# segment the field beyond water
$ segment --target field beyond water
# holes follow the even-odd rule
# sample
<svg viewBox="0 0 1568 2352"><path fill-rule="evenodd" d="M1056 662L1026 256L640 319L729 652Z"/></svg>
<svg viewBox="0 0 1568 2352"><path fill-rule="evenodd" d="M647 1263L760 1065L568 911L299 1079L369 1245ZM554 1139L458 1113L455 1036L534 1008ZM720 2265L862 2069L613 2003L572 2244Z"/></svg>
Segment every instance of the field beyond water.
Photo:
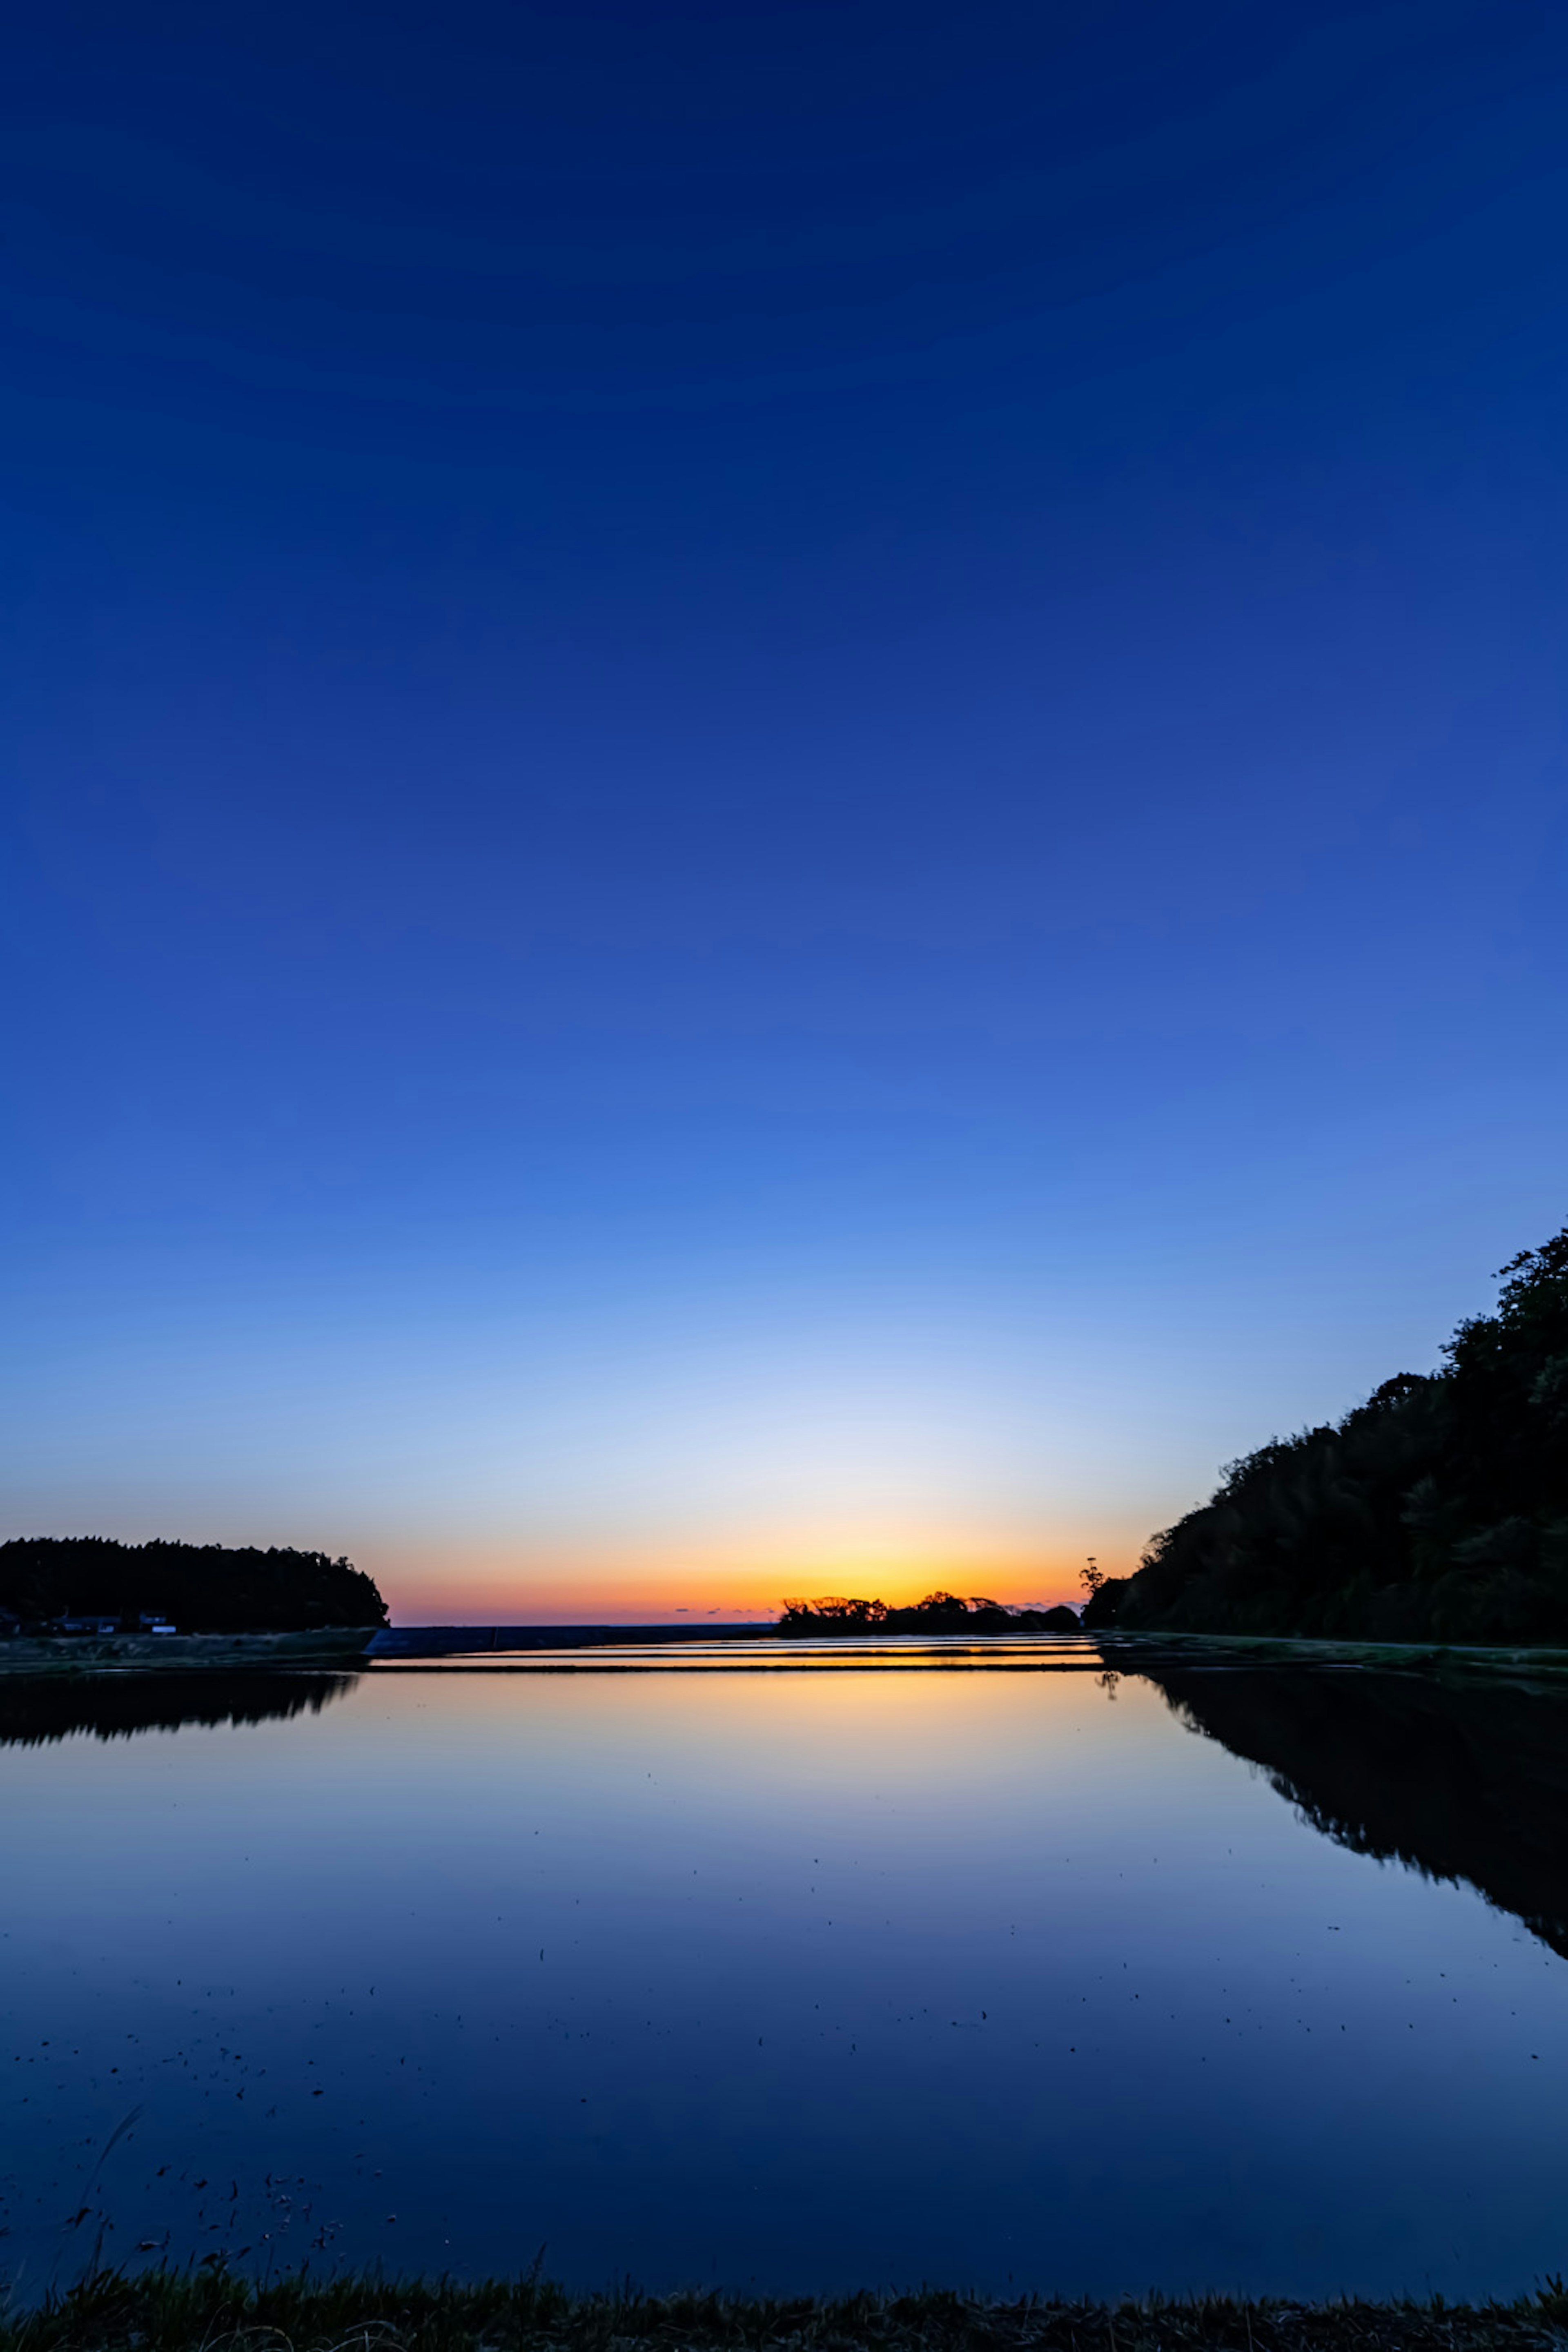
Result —
<svg viewBox="0 0 1568 2352"><path fill-rule="evenodd" d="M219 2270L195 2274L157 2272L133 2281L102 2273L25 2315L0 2315L0 2352L773 2352L773 2347L882 2347L890 2352L1479 2352L1484 2347L1560 2352L1568 2326L1568 2291L1558 2278L1514 2303L1471 2305L1428 2302L1300 2304L1279 2301L985 2302L946 2292L772 2301L694 2294L651 2298L631 2290L577 2297L531 2277L468 2285L347 2277L324 2285L301 2275L256 2286Z"/></svg>

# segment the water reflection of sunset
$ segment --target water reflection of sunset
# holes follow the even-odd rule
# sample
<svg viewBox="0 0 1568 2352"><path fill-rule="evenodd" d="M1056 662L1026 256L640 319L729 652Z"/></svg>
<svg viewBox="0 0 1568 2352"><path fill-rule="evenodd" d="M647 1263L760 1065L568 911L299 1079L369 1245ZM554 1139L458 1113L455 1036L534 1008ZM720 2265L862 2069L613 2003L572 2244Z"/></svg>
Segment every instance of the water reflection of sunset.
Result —
<svg viewBox="0 0 1568 2352"><path fill-rule="evenodd" d="M728 1791L766 1792L767 1810L784 1804L784 1790L840 1790L850 1811L879 1803L895 1789L921 1795L921 1806L993 1801L999 1780L1020 1769L1057 1798L1084 1772L1082 1726L1116 1694L1118 1755L1139 1749L1144 1738L1169 1741L1169 1715L1151 1685L1138 1678L1105 1683L1098 1656L1072 1657L1061 1644L1042 1644L1037 1671L1010 1671L990 1650L942 1673L917 1652L905 1673L847 1657L781 1661L777 1672L744 1661L710 1670L633 1664L626 1673L586 1659L580 1670L558 1664L443 1674L443 1736L551 1754L563 1780L583 1772L600 1789L634 1757L658 1754L659 1771L692 1787L710 1785L717 1769ZM400 1675L379 1671L358 1704L384 1722L389 1759L414 1753L415 1717L429 1705L429 1669L419 1666Z"/></svg>
<svg viewBox="0 0 1568 2352"><path fill-rule="evenodd" d="M1143 1675L1111 1676L1083 1636L996 1646L893 1671L887 1653L789 1665L609 1670L583 1655L552 1667L367 1667L351 1685L287 1716L225 1703L228 1721L170 1730L162 1703L75 1737L76 1710L37 1721L2 1752L0 1991L33 2097L0 2115L0 2192L13 2200L6 2252L52 2260L67 2185L85 2184L114 2116L144 2101L157 2135L126 2136L110 2160L116 2228L195 2259L216 2246L199 2197L219 2178L236 2242L279 2261L306 2251L289 2208L305 2180L333 2223L332 2258L474 2276L515 2269L546 2241L552 2272L590 2285L621 2263L655 2288L713 2277L769 2292L941 2275L1005 2295L1036 2280L1115 2294L1155 2277L1180 2292L1213 2286L1215 2181L1236 2219L1225 2284L1299 2293L1397 2292L1415 2264L1447 2289L1510 2290L1552 2230L1567 2148L1562 1962L1466 1887L1377 1864L1302 1815L1316 1789L1392 1855L1424 1820L1418 1773L1389 1806L1359 1806L1347 1760L1377 1761L1380 1717L1355 1677L1330 1676L1290 1712L1289 1790L1190 1729ZM1509 1751L1548 1780L1497 1883L1528 1899L1557 1833L1555 1711ZM1248 1728L1245 1676L1217 1675L1207 1705ZM1476 1815L1487 1847L1517 1796L1500 1778ZM1421 1756L1447 1751L1463 1721L1440 1707ZM1404 1699L1390 1719L1402 1737L1421 1727Z"/></svg>

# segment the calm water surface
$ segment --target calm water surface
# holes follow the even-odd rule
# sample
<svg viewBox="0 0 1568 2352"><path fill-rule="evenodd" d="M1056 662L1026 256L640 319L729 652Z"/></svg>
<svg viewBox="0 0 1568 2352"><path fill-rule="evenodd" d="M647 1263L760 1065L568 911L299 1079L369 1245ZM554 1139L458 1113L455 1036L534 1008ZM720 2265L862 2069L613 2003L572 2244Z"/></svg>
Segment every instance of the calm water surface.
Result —
<svg viewBox="0 0 1568 2352"><path fill-rule="evenodd" d="M794 1655L767 1672L761 1650L549 1671L381 1668L355 1677L0 1686L0 2273L33 2288L86 2262L227 2254L247 2265L359 2263L468 2274L543 2263L568 2281L827 2289L924 2279L994 2290L1521 2291L1568 2254L1568 1705L1540 1691L1450 1691L1415 1676L1279 1673L1108 1675L1088 1645L1041 1643L991 1654Z"/></svg>

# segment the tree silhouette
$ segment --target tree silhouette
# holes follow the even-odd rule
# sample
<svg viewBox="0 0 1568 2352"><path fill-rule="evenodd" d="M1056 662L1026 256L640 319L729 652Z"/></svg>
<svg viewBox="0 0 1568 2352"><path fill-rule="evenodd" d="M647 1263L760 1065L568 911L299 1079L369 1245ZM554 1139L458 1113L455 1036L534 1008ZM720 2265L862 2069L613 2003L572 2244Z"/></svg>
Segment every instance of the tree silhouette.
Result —
<svg viewBox="0 0 1568 2352"><path fill-rule="evenodd" d="M285 1549L234 1549L156 1540L135 1547L100 1537L16 1538L0 1546L0 1611L32 1624L70 1615L102 1616L133 1623L143 1614L170 1617L181 1631L299 1631L321 1628L379 1626L386 1622L387 1609L373 1580L343 1558Z"/></svg>
<svg viewBox="0 0 1568 2352"><path fill-rule="evenodd" d="M1436 1374L1398 1373L1338 1422L1269 1442L1229 1465L1211 1500L1153 1538L1131 1580L1105 1581L1085 1609L1085 1625L1501 1643L1568 1643L1568 1226L1539 1248L1522 1252L1502 1269L1497 1311L1461 1322Z"/></svg>

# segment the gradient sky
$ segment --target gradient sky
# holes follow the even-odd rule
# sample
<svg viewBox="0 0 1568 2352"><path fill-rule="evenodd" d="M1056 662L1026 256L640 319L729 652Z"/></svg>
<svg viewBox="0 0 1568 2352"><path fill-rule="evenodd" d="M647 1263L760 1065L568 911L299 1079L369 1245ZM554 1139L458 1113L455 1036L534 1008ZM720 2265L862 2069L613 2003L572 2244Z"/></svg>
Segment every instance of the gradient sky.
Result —
<svg viewBox="0 0 1568 2352"><path fill-rule="evenodd" d="M372 1570L403 1619L738 1613L792 1591L957 1590L1062 1598L1087 1551L1121 1569L1237 1454L1425 1366L1505 1258L1563 1222L1568 1140L1563 688L1568 606L1568 16L1531 5L416 5L112 9L62 1L10 28L1 194L5 1279L1 1529L320 1544Z"/></svg>

